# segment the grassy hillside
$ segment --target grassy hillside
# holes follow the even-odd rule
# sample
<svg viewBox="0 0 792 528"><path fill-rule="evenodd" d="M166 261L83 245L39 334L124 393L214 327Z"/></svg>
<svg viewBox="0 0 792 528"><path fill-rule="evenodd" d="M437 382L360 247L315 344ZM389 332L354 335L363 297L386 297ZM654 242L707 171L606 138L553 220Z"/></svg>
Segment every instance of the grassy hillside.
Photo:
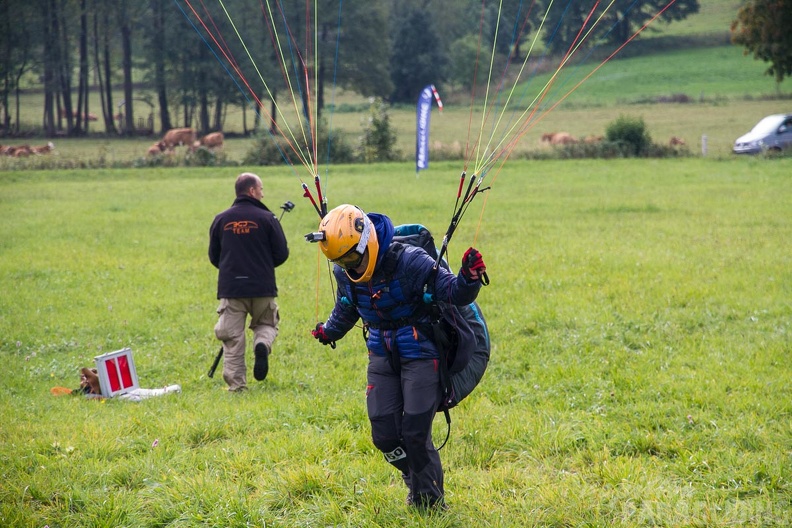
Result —
<svg viewBox="0 0 792 528"><path fill-rule="evenodd" d="M714 36L723 35L728 32L731 24L735 18L740 6L744 4L743 0L699 0L700 8L699 13L689 17L684 20L661 26L660 34L666 36L681 36L685 37L692 36Z"/></svg>

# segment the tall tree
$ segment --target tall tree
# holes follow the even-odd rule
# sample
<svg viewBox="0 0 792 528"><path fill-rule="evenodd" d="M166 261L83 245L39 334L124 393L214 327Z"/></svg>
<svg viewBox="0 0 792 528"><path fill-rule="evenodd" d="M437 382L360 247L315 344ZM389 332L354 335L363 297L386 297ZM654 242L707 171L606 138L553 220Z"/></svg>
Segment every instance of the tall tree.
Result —
<svg viewBox="0 0 792 528"><path fill-rule="evenodd" d="M396 25L393 29L394 37L390 62L390 73L394 88L391 97L391 102L415 102L421 90L428 84L439 84L445 80L446 56L439 48L439 41L425 10L411 9L402 16L396 15Z"/></svg>
<svg viewBox="0 0 792 528"><path fill-rule="evenodd" d="M731 27L732 41L745 47L745 54L753 53L754 58L770 63L766 74L773 76L779 85L784 78L792 75L792 0L751 0L741 7Z"/></svg>
<svg viewBox="0 0 792 528"><path fill-rule="evenodd" d="M37 18L40 13L29 6L23 6L18 3L6 2L0 2L0 134L14 134L20 131L19 115L20 111L20 78L34 66L35 55L34 50L34 42L41 39L43 35L39 30L41 23ZM11 107L11 93L14 93L14 111ZM16 115L12 122L12 114Z"/></svg>
<svg viewBox="0 0 792 528"><path fill-rule="evenodd" d="M166 9L166 0L150 0L150 31L145 33L146 43L145 51L149 62L153 67L153 78L152 83L157 96L161 131L164 132L172 128L168 100L168 82L166 76L166 61L168 45L167 37L168 31L172 26L168 16L174 9ZM169 0L167 8L171 7Z"/></svg>
<svg viewBox="0 0 792 528"><path fill-rule="evenodd" d="M661 11L658 21L670 22L683 19L699 11L699 0L677 0L666 9L669 4L668 0L617 0L595 4L591 2L552 2L545 0L544 6L539 12L547 12L547 18L545 22L544 41L548 49L555 53L564 53L573 48L585 37L582 49L601 39L615 45L621 45ZM593 26L593 31L588 33Z"/></svg>
<svg viewBox="0 0 792 528"><path fill-rule="evenodd" d="M117 133L113 100L111 57L112 38L111 21L110 15L112 6L104 0L92 0L91 9L93 16L93 28L92 33L93 41L94 63L99 90L105 129L107 133Z"/></svg>
<svg viewBox="0 0 792 528"><path fill-rule="evenodd" d="M56 124L55 107L59 92L60 44L57 31L58 27L57 10L57 0L43 0L37 7L41 8L40 15L40 23L44 34L43 45L43 65L44 99L42 126L47 136L54 136L56 131Z"/></svg>
<svg viewBox="0 0 792 528"><path fill-rule="evenodd" d="M516 60L520 60L520 49L522 44L531 32L532 25L531 21L536 17L535 3L530 3L523 0L502 0L501 2L490 5L487 18L489 27L488 40L490 44L494 45L496 51L505 56L513 55Z"/></svg>
<svg viewBox="0 0 792 528"><path fill-rule="evenodd" d="M89 61L88 58L88 23L87 0L80 0L80 13L79 56L78 90L77 111L77 116L75 129L76 133L81 134L88 131L88 121L87 117L89 109L88 102L89 83L88 74ZM83 123L85 127L83 130Z"/></svg>
<svg viewBox="0 0 792 528"><path fill-rule="evenodd" d="M70 4L69 0L53 0L51 4L51 29L57 42L53 50L58 86L58 90L56 94L56 102L58 110L58 128L62 130L61 119L65 115L67 133L72 134L74 130L75 113L72 98L72 77L73 73L72 52L72 44L70 36L70 28L74 26L74 19L72 15L75 11Z"/></svg>
<svg viewBox="0 0 792 528"><path fill-rule="evenodd" d="M382 36L389 34L387 11L384 2L372 2L368 0L344 0L339 20L338 10L327 10L321 21L320 62L322 69L318 80L323 84L319 91L319 97L324 98L323 81L335 82L339 85L365 96L387 98L393 90L393 84L388 71L389 41Z"/></svg>
<svg viewBox="0 0 792 528"><path fill-rule="evenodd" d="M117 15L121 38L122 50L123 83L124 101L124 110L125 120L123 126L123 131L124 135L130 135L134 133L133 87L132 70L132 15L128 4L128 0L119 0Z"/></svg>

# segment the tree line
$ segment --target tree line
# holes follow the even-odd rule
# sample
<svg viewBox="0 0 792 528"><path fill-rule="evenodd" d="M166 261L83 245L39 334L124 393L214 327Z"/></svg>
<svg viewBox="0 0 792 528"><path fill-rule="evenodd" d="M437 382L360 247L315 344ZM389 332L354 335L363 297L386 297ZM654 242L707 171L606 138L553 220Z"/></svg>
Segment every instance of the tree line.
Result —
<svg viewBox="0 0 792 528"><path fill-rule="evenodd" d="M0 133L20 133L19 102L22 90L37 89L43 92L41 127L44 136L78 136L93 132L127 135L137 134L136 116L157 112L160 129L192 125L204 133L221 129L228 106L242 107L245 132L277 124L263 121L262 115L278 119L275 107L264 109L261 105L273 105L287 90L307 99L308 85L316 96L317 112L324 108L326 86L337 86L394 103L414 102L425 85L469 87L494 56L499 66L522 61L527 46L538 32L546 53L564 53L580 40L580 28L603 15L598 25L609 30L583 42L583 47L606 43L620 45L669 3L665 0L614 0L591 13L592 2L538 0L533 3L522 0L485 1L479 0L344 0L339 10L339 0L310 0L308 7L318 6L314 25L306 25L306 3L280 0L225 0L222 4L210 1L148 0L8 0L0 3ZM667 22L682 19L699 11L699 0L678 0L660 16ZM99 93L100 109L89 107L89 90ZM300 71L299 62L307 50L311 56L307 71ZM255 96L239 81L246 78ZM220 39L212 40L205 28ZM120 85L123 99L117 100Z"/></svg>

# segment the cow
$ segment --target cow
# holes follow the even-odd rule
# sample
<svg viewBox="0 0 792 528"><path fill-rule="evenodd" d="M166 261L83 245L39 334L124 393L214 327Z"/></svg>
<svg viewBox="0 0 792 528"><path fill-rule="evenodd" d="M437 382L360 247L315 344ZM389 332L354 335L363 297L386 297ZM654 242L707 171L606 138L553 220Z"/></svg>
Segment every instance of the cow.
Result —
<svg viewBox="0 0 792 528"><path fill-rule="evenodd" d="M31 152L38 155L47 154L56 148L52 142L48 142L46 145L40 146L34 146L30 148Z"/></svg>
<svg viewBox="0 0 792 528"><path fill-rule="evenodd" d="M682 138L676 136L672 136L669 141L669 145L673 147L674 146L685 146L686 144L685 140Z"/></svg>
<svg viewBox="0 0 792 528"><path fill-rule="evenodd" d="M21 146L11 147L13 149L8 155L15 157L29 157L32 153L32 148L28 145L19 145Z"/></svg>
<svg viewBox="0 0 792 528"><path fill-rule="evenodd" d="M541 139L542 142L551 142L556 133L554 132L552 133L546 133L542 134Z"/></svg>
<svg viewBox="0 0 792 528"><path fill-rule="evenodd" d="M590 135L589 136L584 137L583 142L587 144L596 144L601 142L604 140L604 136Z"/></svg>
<svg viewBox="0 0 792 528"><path fill-rule="evenodd" d="M194 150L194 145L196 141L196 133L194 129L187 127L185 128L174 128L167 131L163 137L161 142L166 150L172 150L177 146L186 145L190 150Z"/></svg>
<svg viewBox="0 0 792 528"><path fill-rule="evenodd" d="M213 132L208 134L207 134L200 139L194 142L193 147L197 148L202 146L210 150L221 149L223 148L224 138L224 134L221 132Z"/></svg>
<svg viewBox="0 0 792 528"><path fill-rule="evenodd" d="M554 134L550 140L550 143L554 145L563 145L572 144L577 142L575 138L568 133L564 132L559 132Z"/></svg>
<svg viewBox="0 0 792 528"><path fill-rule="evenodd" d="M153 157L158 155L162 153L165 148L163 143L161 141L153 144L148 148L147 153L148 156Z"/></svg>

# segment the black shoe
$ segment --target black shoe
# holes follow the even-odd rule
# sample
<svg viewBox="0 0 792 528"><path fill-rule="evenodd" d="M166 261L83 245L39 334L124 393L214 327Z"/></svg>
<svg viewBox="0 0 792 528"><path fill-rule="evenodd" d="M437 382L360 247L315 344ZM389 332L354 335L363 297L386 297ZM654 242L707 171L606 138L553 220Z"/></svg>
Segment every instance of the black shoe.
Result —
<svg viewBox="0 0 792 528"><path fill-rule="evenodd" d="M269 349L266 344L260 343L255 346L254 379L261 381L265 379L268 373L268 361Z"/></svg>
<svg viewBox="0 0 792 528"><path fill-rule="evenodd" d="M449 511L449 506L445 503L444 498L430 497L419 494L416 498L412 493L408 493L406 504L411 507L424 511Z"/></svg>

